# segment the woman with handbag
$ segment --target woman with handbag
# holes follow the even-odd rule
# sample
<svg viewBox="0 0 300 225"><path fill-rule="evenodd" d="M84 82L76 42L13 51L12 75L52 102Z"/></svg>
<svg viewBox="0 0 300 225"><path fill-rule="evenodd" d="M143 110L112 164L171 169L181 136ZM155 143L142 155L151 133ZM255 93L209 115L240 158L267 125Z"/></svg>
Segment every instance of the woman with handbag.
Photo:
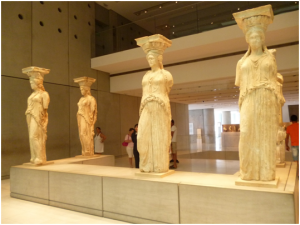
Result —
<svg viewBox="0 0 300 225"><path fill-rule="evenodd" d="M132 141L131 136L134 131L134 130L135 129L131 128L130 127L129 132L125 137L125 139L123 143L121 144L126 147L127 155L128 153L130 167L133 168L132 159L133 155L133 151L134 143Z"/></svg>

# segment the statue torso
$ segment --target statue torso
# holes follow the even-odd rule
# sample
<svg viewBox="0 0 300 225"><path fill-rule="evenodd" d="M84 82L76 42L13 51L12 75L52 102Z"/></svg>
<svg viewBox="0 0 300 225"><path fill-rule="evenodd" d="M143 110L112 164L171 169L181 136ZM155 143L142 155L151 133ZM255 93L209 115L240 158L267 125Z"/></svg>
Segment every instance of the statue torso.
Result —
<svg viewBox="0 0 300 225"><path fill-rule="evenodd" d="M25 113L25 115L29 114L33 116L38 123L41 123L41 121L45 120L47 116L47 114L48 113L44 112L44 108L43 106L45 102L43 101L48 101L47 106L49 102L49 97L47 92L46 92L47 94L46 96L42 94L46 91L37 91L39 92L33 92L29 97L27 102L28 104L27 109Z"/></svg>
<svg viewBox="0 0 300 225"><path fill-rule="evenodd" d="M83 116L88 123L92 124L94 119L95 108L97 107L96 101L94 97L90 95L81 98L78 103L78 110L77 115L79 115Z"/></svg>

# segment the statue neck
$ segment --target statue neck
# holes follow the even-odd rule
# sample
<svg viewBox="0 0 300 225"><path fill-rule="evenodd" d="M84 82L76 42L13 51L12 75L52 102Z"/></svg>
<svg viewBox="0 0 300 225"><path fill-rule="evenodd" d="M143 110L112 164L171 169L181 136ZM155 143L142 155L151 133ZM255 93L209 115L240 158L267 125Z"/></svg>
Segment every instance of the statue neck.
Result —
<svg viewBox="0 0 300 225"><path fill-rule="evenodd" d="M251 48L251 56L259 56L263 54L263 52L262 48L259 48L255 49Z"/></svg>
<svg viewBox="0 0 300 225"><path fill-rule="evenodd" d="M151 67L151 71L153 72L156 72L160 70L160 67L158 65L154 65L156 66Z"/></svg>

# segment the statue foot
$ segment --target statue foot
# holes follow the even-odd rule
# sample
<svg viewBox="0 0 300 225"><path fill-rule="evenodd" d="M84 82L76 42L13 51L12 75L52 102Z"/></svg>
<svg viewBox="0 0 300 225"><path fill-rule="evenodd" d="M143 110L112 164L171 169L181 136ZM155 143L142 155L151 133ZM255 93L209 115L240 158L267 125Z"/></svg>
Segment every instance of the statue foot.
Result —
<svg viewBox="0 0 300 225"><path fill-rule="evenodd" d="M39 159L35 159L34 162L34 164L38 165L43 163L43 161Z"/></svg>
<svg viewBox="0 0 300 225"><path fill-rule="evenodd" d="M34 159L32 157L30 160L31 163L34 163Z"/></svg>

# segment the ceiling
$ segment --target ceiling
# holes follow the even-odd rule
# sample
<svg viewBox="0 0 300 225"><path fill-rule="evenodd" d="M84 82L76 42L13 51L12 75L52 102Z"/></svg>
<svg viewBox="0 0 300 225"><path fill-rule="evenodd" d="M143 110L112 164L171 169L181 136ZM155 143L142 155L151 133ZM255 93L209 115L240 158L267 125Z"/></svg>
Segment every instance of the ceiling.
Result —
<svg viewBox="0 0 300 225"><path fill-rule="evenodd" d="M96 1L96 3L107 9L115 11L115 12L129 20L135 22L139 20L140 20L151 17L155 15L163 13L189 5L197 3L198 2L186 1ZM141 13L139 16L135 13L141 11L145 12L146 9L148 13Z"/></svg>
<svg viewBox="0 0 300 225"><path fill-rule="evenodd" d="M238 110L239 89L234 85L235 79L235 72L231 78L217 79L208 79L204 81L188 82L190 83L181 82L173 86L169 96L171 102L189 104L189 109L213 108L221 110ZM191 41L182 42L178 39L172 40L174 52L166 52L164 56L164 65L194 59L240 51L246 49L246 44L243 36L239 29L235 29L238 34L241 33L242 38L234 35L233 27L229 27L222 30L226 33L225 37L214 36L214 40L210 40L211 34L216 32L220 33L222 29L203 33L201 37L198 41L199 46L195 45L198 42ZM102 66L91 68L115 74L122 72L131 71L148 67L142 51L139 49L133 49L101 57L99 57L99 62ZM270 45L288 43L299 40L299 32L298 17L296 26L293 17L290 21L283 18L288 14L276 16L276 21L269 29L266 42ZM144 9L158 6L165 2L121 2L113 2L103 1L105 2L96 2L101 5L106 4L106 8L113 10L131 21L135 21L151 15L150 10L147 15L137 16L133 13ZM288 105L299 104L299 64L296 69L295 67L279 71L284 77L283 94ZM130 90L116 91L115 93L123 94L142 97L142 92L141 88L135 87ZM187 36L182 39L191 39L193 36ZM136 76L135 79L140 81L141 77ZM279 23L286 20L285 24ZM153 11L154 15L159 11ZM188 2L185 4L190 4L194 2ZM210 37L205 39L206 35ZM176 45L176 42L181 43ZM273 29L272 26L277 27Z"/></svg>

